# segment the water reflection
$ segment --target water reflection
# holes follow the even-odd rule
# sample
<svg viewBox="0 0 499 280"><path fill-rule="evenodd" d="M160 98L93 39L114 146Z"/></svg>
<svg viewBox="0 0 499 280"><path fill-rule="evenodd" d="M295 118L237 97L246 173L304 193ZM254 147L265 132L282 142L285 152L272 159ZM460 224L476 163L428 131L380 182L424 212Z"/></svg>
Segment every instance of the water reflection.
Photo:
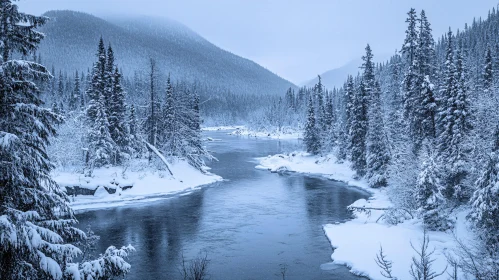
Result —
<svg viewBox="0 0 499 280"><path fill-rule="evenodd" d="M327 270L320 270L321 265L330 262L331 249L322 229L322 224L342 221L350 217L345 207L360 198L365 198L366 194L341 184L323 179L293 174L279 175L255 169L254 158L289 150L298 143L248 139L238 139L220 132L211 132L210 137L223 140L209 143L209 149L215 151L220 161L211 164L212 171L228 180L184 196L118 208L82 213L78 215L81 227L91 224L94 231L101 236L99 251L103 252L108 244L118 245L133 244L137 251L131 258L132 272L127 279L179 279L177 270L182 252L188 258L194 257L201 251L206 250L211 260L209 269L212 279L279 279L279 264L289 264L287 279L357 279L343 267Z"/></svg>

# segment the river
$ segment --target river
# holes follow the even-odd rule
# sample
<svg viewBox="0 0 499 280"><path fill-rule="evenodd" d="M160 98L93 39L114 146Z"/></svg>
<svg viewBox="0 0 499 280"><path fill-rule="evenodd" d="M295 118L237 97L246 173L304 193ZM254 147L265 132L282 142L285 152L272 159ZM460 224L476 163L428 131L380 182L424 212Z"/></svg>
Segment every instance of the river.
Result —
<svg viewBox="0 0 499 280"><path fill-rule="evenodd" d="M133 269L126 279L180 279L178 268L183 254L187 260L202 252L206 252L210 261L208 271L212 280L225 279L282 279L280 272L283 265L287 267L286 279L360 279L348 272L347 267L330 264L332 249L322 229L323 224L341 222L352 218L346 207L358 199L367 198L367 193L340 182L336 182L317 177L293 173L289 174L277 174L255 169L255 158L297 149L298 141L282 141L230 136L223 131L203 133L205 137L210 137L216 140L207 142L208 148L220 161L208 163L214 173L222 176L225 180L192 192L153 201L144 201L122 207L89 211L77 214L82 229L90 224L94 232L100 236L97 252L102 252L111 244L117 246L132 244L137 250L129 259Z"/></svg>

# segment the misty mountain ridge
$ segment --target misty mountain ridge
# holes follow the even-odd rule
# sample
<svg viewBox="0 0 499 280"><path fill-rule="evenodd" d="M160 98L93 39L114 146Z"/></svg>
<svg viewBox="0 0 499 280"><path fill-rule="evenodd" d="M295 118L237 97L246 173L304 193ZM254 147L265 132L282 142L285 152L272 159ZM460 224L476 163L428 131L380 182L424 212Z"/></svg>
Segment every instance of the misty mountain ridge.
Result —
<svg viewBox="0 0 499 280"><path fill-rule="evenodd" d="M49 67L54 66L57 70L70 71L91 69L94 61L98 41L101 35L106 44L112 44L117 64L126 76L134 75L134 71L141 71L147 74L149 58L154 58L159 69L163 74L170 73L173 79L184 79L192 81L199 81L214 88L227 89L238 94L282 94L286 89L295 85L252 61L233 54L214 45L184 25L172 20L150 17L115 17L105 20L86 13L67 11L50 11L45 13L51 20L39 30L47 35L40 45L39 52L42 58L42 62Z"/></svg>
<svg viewBox="0 0 499 280"><path fill-rule="evenodd" d="M344 65L340 67L332 69L320 74L323 85L328 89L339 88L343 86L347 79L348 75L356 76L360 72L363 61L359 58L351 61ZM314 78L300 84L300 86L313 87L318 81L318 76L314 77ZM379 58L375 57L375 62L384 62L388 60L392 55L380 55Z"/></svg>

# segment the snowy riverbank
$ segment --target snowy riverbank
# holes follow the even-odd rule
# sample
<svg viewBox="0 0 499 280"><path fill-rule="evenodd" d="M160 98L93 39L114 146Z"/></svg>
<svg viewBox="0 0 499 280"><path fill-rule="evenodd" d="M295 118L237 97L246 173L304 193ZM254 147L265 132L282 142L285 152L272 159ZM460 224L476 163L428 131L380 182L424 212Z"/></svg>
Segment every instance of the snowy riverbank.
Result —
<svg viewBox="0 0 499 280"><path fill-rule="evenodd" d="M227 134L237 136L242 136L259 138L276 139L287 140L302 139L303 135L302 130L289 127L284 127L279 131L275 129L269 129L255 130L247 127L243 125L238 125L234 126L225 126L203 127L202 130L205 131L213 131L232 130Z"/></svg>
<svg viewBox="0 0 499 280"><path fill-rule="evenodd" d="M178 193L186 192L200 188L200 186L216 182L223 179L219 176L215 175L208 172L204 174L192 167L186 161L178 161L170 165L171 170L174 175L173 177L166 171L156 170L147 165L147 160L134 161L128 167L115 167L101 168L94 170L92 177L86 177L81 173L57 169L52 172L52 178L62 187L71 186L78 186L84 189L95 190L95 195L79 195L71 198L71 206L77 211L101 208L115 207L146 199L152 199ZM112 194L108 193L105 188L117 190ZM133 186L130 189L122 190L121 187Z"/></svg>
<svg viewBox="0 0 499 280"><path fill-rule="evenodd" d="M334 249L332 257L334 263L348 266L354 274L365 276L371 279L386 279L380 273L380 269L375 262L375 257L382 245L384 252L393 263L393 274L400 279L411 279L409 272L412 258L416 253L411 246L411 242L417 249L423 238L423 229L421 220L414 218L395 225L388 224L381 216L385 214L384 211L374 210L368 215L364 213L356 213L354 220L341 224L330 224L324 225L324 231ZM350 185L361 188L372 194L371 198L367 201L363 199L356 201L351 205L358 207L388 208L392 205L385 190L372 189L367 186L367 182L353 179L355 172L349 168L349 162L337 163L335 156L318 157L302 152L294 152L294 153L274 155L259 159L260 163L256 168L275 172L288 171L322 175L327 178L345 182ZM430 250L435 249L433 269L438 272L443 271L447 265L446 255L454 255L453 251L456 247L454 233L460 240L468 240L473 235L469 232L466 222L466 209L454 211L454 219L456 219L456 227L454 232L428 232ZM437 279L448 279L448 275L445 273Z"/></svg>

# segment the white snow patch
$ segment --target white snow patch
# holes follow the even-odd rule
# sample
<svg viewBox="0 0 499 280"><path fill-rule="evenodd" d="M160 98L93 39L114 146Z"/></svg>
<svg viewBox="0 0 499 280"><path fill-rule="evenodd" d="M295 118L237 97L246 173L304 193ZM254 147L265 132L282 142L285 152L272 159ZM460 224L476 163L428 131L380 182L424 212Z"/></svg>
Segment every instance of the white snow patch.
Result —
<svg viewBox="0 0 499 280"><path fill-rule="evenodd" d="M297 129L290 127L285 127L278 131L274 129L261 131L257 130L253 130L245 127L241 127L227 134L237 136L243 136L259 138L278 139L287 140L302 139L303 135L302 130Z"/></svg>
<svg viewBox="0 0 499 280"><path fill-rule="evenodd" d="M216 131L227 130L242 129L245 127L241 125L237 125L233 126L222 126L204 127L200 128L204 131Z"/></svg>
<svg viewBox="0 0 499 280"><path fill-rule="evenodd" d="M126 170L122 167L106 167L95 169L91 177L86 177L82 174L77 172L63 171L56 170L52 172L52 177L61 187L70 186L77 186L93 190L97 189L94 196L80 195L71 198L71 206L76 210L83 210L121 206L128 203L140 200L161 196L169 195L196 189L203 185L209 184L223 180L220 176L207 172L204 174L191 166L185 161L181 160L170 164L170 167L174 175L173 179L167 171L161 171L147 165L147 160L140 160L140 162L135 162L134 166L126 168ZM104 188L116 188L116 193L110 195ZM123 190L121 189L127 186L134 186L130 189ZM145 168L136 166L146 166Z"/></svg>

